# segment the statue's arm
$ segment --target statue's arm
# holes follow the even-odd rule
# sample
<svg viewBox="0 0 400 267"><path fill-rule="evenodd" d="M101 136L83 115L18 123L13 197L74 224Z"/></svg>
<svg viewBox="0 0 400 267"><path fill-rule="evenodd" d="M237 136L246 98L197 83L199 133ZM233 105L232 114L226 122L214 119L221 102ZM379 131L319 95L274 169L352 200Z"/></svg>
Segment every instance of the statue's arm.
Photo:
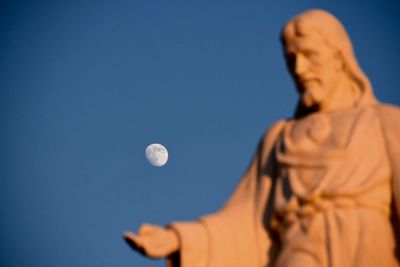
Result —
<svg viewBox="0 0 400 267"><path fill-rule="evenodd" d="M382 128L384 134L387 151L390 160L393 180L392 189L393 187L394 200L398 218L400 222L400 108L390 105L382 105L378 108L379 112Z"/></svg>
<svg viewBox="0 0 400 267"><path fill-rule="evenodd" d="M181 266L263 266L269 261L267 255L272 242L264 226L265 212L270 194L272 183L272 178L267 170L275 141L284 125L284 121L280 121L268 130L261 142L248 168L231 196L222 209L213 214L201 217L198 221L186 223L175 223L171 225L179 234L181 247L180 252Z"/></svg>

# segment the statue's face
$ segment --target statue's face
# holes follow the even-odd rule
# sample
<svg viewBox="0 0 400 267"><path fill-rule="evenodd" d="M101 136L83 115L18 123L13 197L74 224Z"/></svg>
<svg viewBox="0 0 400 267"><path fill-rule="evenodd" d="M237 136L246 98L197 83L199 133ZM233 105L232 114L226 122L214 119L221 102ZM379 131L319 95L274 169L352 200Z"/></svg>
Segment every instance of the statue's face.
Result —
<svg viewBox="0 0 400 267"><path fill-rule="evenodd" d="M285 54L288 68L294 79L303 104L305 107L312 107L321 108L326 101L328 101L339 80L339 76L342 70L342 61L339 53L327 45L321 37L316 34L301 36L296 36L286 39Z"/></svg>

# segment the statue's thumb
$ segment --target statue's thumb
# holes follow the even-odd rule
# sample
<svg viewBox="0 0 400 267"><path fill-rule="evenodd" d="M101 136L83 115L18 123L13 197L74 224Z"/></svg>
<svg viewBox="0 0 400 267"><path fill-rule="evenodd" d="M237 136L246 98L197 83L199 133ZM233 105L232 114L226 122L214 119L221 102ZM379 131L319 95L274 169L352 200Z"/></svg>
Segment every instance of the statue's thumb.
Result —
<svg viewBox="0 0 400 267"><path fill-rule="evenodd" d="M140 239L136 234L129 232L125 232L123 235L123 236L125 240L128 244L130 246L134 249L137 250L142 251L143 249Z"/></svg>

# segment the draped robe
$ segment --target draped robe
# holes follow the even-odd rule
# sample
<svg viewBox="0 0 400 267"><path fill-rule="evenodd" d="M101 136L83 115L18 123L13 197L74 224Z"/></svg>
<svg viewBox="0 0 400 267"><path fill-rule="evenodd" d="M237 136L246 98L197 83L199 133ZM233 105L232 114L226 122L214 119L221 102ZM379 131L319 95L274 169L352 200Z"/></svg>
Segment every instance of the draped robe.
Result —
<svg viewBox="0 0 400 267"><path fill-rule="evenodd" d="M170 257L167 261L168 266L197 267L228 267L243 266L249 267L328 266L334 267L359 266L399 266L400 231L399 227L400 201L400 110L394 107L380 104L368 104L328 113L314 113L299 119L279 121L265 134L249 167L231 197L221 210L192 222L173 222L169 227L178 233L181 246L178 257Z"/></svg>

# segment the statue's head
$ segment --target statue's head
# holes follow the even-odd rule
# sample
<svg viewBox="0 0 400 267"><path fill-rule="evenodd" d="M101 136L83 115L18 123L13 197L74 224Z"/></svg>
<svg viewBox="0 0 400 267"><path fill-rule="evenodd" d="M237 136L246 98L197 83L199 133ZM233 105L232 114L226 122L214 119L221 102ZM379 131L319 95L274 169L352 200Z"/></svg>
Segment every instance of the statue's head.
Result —
<svg viewBox="0 0 400 267"><path fill-rule="evenodd" d="M338 83L344 80L347 84L347 90L354 90L354 105L367 98L370 102L374 100L370 84L367 78L360 68L354 55L350 39L343 26L334 16L327 12L322 10L311 10L298 15L287 23L282 32L281 39L289 71L293 77L301 99L299 105L297 113L316 107L331 97L334 91L338 89Z"/></svg>

